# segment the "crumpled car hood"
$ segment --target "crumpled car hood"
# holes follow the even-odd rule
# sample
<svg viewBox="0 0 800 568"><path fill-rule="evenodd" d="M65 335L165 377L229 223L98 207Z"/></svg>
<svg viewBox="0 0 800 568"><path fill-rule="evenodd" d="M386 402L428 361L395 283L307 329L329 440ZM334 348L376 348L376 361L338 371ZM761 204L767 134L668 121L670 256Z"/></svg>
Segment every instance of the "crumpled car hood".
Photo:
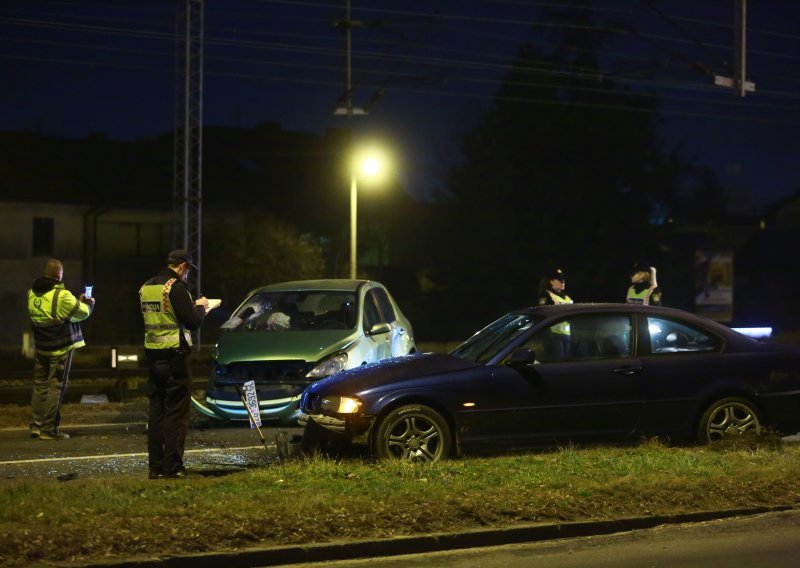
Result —
<svg viewBox="0 0 800 568"><path fill-rule="evenodd" d="M312 331L262 331L243 333L224 333L220 335L216 350L216 361L222 365L234 362L242 362L280 360L301 360L311 362L316 362L350 345L358 336L357 330L316 330Z"/></svg>

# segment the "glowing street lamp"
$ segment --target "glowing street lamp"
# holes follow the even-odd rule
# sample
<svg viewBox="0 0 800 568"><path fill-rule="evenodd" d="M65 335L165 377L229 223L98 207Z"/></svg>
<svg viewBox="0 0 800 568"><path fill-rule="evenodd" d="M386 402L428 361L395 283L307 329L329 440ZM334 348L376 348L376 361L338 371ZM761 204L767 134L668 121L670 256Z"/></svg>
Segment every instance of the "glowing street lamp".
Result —
<svg viewBox="0 0 800 568"><path fill-rule="evenodd" d="M355 153L352 158L351 167L351 197L350 202L351 208L350 268L350 278L354 280L357 276L357 193L358 177L367 178L378 181L386 176L388 168L386 159L382 152L375 148L366 148Z"/></svg>

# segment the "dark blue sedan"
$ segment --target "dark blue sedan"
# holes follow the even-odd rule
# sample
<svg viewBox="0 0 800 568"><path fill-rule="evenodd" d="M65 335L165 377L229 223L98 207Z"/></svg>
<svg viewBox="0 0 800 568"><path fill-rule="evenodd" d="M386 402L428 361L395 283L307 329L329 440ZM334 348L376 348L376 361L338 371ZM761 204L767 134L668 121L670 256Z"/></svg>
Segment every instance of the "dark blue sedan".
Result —
<svg viewBox="0 0 800 568"><path fill-rule="evenodd" d="M306 425L303 444L307 448L361 444L377 457L433 461L470 450L487 451L548 446L561 442L634 441L644 435L704 443L767 429L785 432L800 431L800 349L758 342L713 321L677 309L623 304L574 304L530 308L509 313L484 328L448 354L426 353L391 359L344 372L312 384L302 395L300 422Z"/></svg>

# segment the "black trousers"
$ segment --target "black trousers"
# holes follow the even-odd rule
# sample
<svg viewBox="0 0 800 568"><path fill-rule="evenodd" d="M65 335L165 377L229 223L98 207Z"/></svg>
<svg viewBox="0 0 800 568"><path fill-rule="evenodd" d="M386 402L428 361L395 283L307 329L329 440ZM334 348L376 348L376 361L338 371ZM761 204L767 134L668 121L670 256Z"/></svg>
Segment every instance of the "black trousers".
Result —
<svg viewBox="0 0 800 568"><path fill-rule="evenodd" d="M174 349L154 350L146 349L149 366L148 396L149 400L148 431L148 461L150 469L168 474L173 473L184 467L183 458L186 436L188 428L192 383L187 363L187 356Z"/></svg>

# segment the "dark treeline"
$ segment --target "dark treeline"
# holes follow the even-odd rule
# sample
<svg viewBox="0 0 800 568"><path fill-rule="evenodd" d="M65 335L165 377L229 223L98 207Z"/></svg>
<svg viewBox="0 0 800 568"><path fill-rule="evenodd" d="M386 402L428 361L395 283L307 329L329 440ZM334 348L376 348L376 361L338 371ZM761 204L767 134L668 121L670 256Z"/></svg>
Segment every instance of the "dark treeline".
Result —
<svg viewBox="0 0 800 568"><path fill-rule="evenodd" d="M435 202L417 203L400 187L359 194L359 275L382 281L391 289L423 340L460 340L505 311L534 303L540 277L555 266L567 272L567 292L578 301L623 301L631 265L643 259L656 265L667 306L692 308L694 251L700 248L732 245L713 230L725 220L725 192L708 169L687 160L660 139L658 97L635 93L602 74L597 52L613 40L589 11L554 10L547 17L575 23L551 32L551 51L523 45L489 109L461 142L462 158L442 182L446 190ZM348 175L343 165L350 138L348 131L330 131L323 135L288 132L273 123L250 128L205 127L203 184L204 222L204 290L220 294L228 308L235 307L252 287L282 280L322 277L345 277L348 272L349 204ZM89 205L172 207L172 134L124 143L97 136L82 140L53 139L22 133L0 133L5 199L83 203ZM754 259L770 248L768 241L749 245ZM763 301L750 306L764 310Z"/></svg>

